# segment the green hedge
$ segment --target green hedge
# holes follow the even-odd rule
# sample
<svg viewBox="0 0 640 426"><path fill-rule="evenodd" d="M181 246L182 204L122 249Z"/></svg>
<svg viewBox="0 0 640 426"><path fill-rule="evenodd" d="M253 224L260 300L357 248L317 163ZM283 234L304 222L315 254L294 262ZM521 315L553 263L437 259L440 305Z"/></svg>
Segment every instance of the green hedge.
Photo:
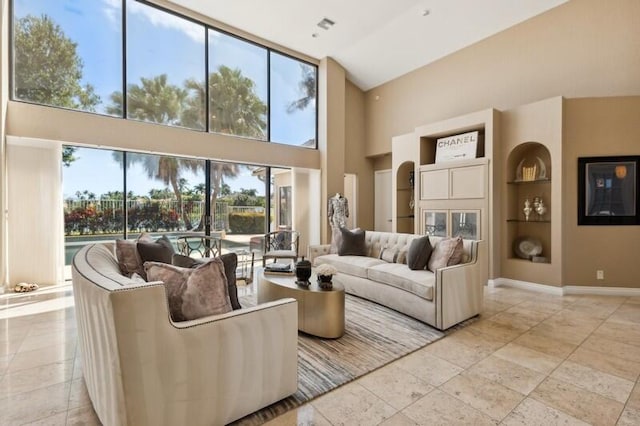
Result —
<svg viewBox="0 0 640 426"><path fill-rule="evenodd" d="M229 223L230 233L237 234L257 234L264 233L265 216L264 213L249 212L245 213L229 213L228 217Z"/></svg>

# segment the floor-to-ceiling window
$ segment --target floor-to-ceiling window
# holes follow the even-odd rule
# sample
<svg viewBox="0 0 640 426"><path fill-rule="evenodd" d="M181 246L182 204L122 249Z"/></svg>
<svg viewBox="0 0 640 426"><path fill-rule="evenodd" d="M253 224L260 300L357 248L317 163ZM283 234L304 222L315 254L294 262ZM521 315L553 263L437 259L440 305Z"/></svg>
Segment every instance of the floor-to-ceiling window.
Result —
<svg viewBox="0 0 640 426"><path fill-rule="evenodd" d="M123 169L123 153L119 151L66 146L63 149L63 196L65 247L65 264L69 265L75 252L88 243L99 241L112 241L118 238L123 238L125 227L124 216Z"/></svg>
<svg viewBox="0 0 640 426"><path fill-rule="evenodd" d="M317 148L317 66L210 26L151 3L135 0L13 0L13 48L12 99L85 111L205 132L219 133L308 148Z"/></svg>

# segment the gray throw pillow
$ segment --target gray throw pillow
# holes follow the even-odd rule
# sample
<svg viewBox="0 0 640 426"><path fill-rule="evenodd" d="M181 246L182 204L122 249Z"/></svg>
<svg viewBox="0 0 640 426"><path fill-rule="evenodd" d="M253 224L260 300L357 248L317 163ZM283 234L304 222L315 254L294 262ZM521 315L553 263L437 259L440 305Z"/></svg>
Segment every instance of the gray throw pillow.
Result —
<svg viewBox="0 0 640 426"><path fill-rule="evenodd" d="M365 231L359 229L354 231L351 231L345 228L340 228L342 239L341 243L338 248L338 255L341 256L349 255L362 256L366 256L365 235Z"/></svg>
<svg viewBox="0 0 640 426"><path fill-rule="evenodd" d="M456 238L449 238L440 240L436 245L430 258L428 264L428 269L433 272L444 267L454 265L450 261L456 261L454 256L457 251L461 253L462 247L462 238L458 237Z"/></svg>
<svg viewBox="0 0 640 426"><path fill-rule="evenodd" d="M432 247L428 236L425 236L413 239L409 247L406 258L409 269L414 270L421 270L425 269L429 260L432 255Z"/></svg>
<svg viewBox="0 0 640 426"><path fill-rule="evenodd" d="M153 238L147 233L141 233L137 240L126 240L120 239L116 240L116 256L122 274L128 277L132 277L133 274L137 274L144 279L146 277L143 265L143 261L138 251L137 246L137 242L153 242Z"/></svg>
<svg viewBox="0 0 640 426"><path fill-rule="evenodd" d="M168 237L163 236L155 241L145 241L139 240L137 243L137 248L143 262L153 261L171 264L173 255L175 251Z"/></svg>
<svg viewBox="0 0 640 426"><path fill-rule="evenodd" d="M242 308L238 300L236 280L237 258L236 253L229 253L219 256L224 265L224 270L227 282L230 301L233 309L236 310ZM211 260L211 258L193 258L179 254L174 254L172 258L172 264L176 266L187 268L195 268L202 264Z"/></svg>
<svg viewBox="0 0 640 426"><path fill-rule="evenodd" d="M193 320L207 316L221 314L232 311L222 259L215 258L193 269L180 267L159 262L145 262L144 266L150 281L162 281L166 287L168 298L170 314L173 321Z"/></svg>

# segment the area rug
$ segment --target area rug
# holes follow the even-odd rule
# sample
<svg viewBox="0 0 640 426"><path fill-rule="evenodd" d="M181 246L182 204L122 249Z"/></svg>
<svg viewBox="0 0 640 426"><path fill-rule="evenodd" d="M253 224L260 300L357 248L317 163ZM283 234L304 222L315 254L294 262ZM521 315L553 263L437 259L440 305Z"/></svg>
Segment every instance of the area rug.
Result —
<svg viewBox="0 0 640 426"><path fill-rule="evenodd" d="M323 394L442 338L445 334L419 321L388 308L351 295L346 295L345 306L345 335L338 339L321 339L301 333L298 334L298 390L293 395L241 419L233 425L259 425ZM243 306L255 306L255 296L244 296L240 301Z"/></svg>

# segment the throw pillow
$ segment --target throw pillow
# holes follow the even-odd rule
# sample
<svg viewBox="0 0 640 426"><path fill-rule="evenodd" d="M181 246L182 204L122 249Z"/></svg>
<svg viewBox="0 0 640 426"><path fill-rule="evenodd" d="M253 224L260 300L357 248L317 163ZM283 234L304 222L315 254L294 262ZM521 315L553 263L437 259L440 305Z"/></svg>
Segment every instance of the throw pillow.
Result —
<svg viewBox="0 0 640 426"><path fill-rule="evenodd" d="M145 283L147 282L143 276L137 273L133 273L130 278L133 281L137 284Z"/></svg>
<svg viewBox="0 0 640 426"><path fill-rule="evenodd" d="M407 253L407 264L410 270L424 270L432 255L432 247L428 236L423 236L412 240Z"/></svg>
<svg viewBox="0 0 640 426"><path fill-rule="evenodd" d="M365 237L365 231L358 229L359 230L350 231L345 228L340 228L342 239L340 246L338 248L338 255L343 256L347 255L364 256L366 255Z"/></svg>
<svg viewBox="0 0 640 426"><path fill-rule="evenodd" d="M390 263L394 263L396 260L398 253L398 251L394 249L390 248L384 248L381 253L380 255L380 259L385 261L386 262Z"/></svg>
<svg viewBox="0 0 640 426"><path fill-rule="evenodd" d="M235 310L242 308L238 299L236 281L237 257L236 253L229 253L221 255L220 258L224 265L224 270L227 282L229 296L232 307ZM193 258L179 254L174 254L172 258L172 265L187 268L195 268L211 260L210 258L200 258L202 259Z"/></svg>
<svg viewBox="0 0 640 426"><path fill-rule="evenodd" d="M159 262L145 262L145 270L150 281L162 281L166 287L171 318L174 322L197 319L202 317L230 312L232 309L228 293L228 289L222 260L215 258L193 269L179 267Z"/></svg>
<svg viewBox="0 0 640 426"><path fill-rule="evenodd" d="M155 241L148 241L138 240L137 247L138 251L143 262L152 261L171 264L172 260L172 256L175 252L173 246L168 238L164 235Z"/></svg>
<svg viewBox="0 0 640 426"><path fill-rule="evenodd" d="M141 258L137 248L137 243L141 241L146 242L153 242L153 238L147 233L141 233L137 240L116 240L116 256L122 274L131 278L134 273L136 273L144 279L146 275L144 270L142 257Z"/></svg>
<svg viewBox="0 0 640 426"><path fill-rule="evenodd" d="M433 272L440 268L448 266L451 259L458 248L459 245L462 246L462 239L458 237L456 238L451 238L443 239L437 243L429 260L428 265L428 269Z"/></svg>
<svg viewBox="0 0 640 426"><path fill-rule="evenodd" d="M144 277L144 273L143 263L137 249L137 241L133 240L128 240L118 239L116 242L116 256L121 273L128 277L132 277L133 274L137 274Z"/></svg>
<svg viewBox="0 0 640 426"><path fill-rule="evenodd" d="M455 238L457 242L455 246L454 251L446 265L451 266L459 264L463 261L464 253L463 241L462 237L459 236Z"/></svg>
<svg viewBox="0 0 640 426"><path fill-rule="evenodd" d="M396 258L395 262L399 264L407 264L407 260L408 248L409 247L405 246L401 249L400 249Z"/></svg>

